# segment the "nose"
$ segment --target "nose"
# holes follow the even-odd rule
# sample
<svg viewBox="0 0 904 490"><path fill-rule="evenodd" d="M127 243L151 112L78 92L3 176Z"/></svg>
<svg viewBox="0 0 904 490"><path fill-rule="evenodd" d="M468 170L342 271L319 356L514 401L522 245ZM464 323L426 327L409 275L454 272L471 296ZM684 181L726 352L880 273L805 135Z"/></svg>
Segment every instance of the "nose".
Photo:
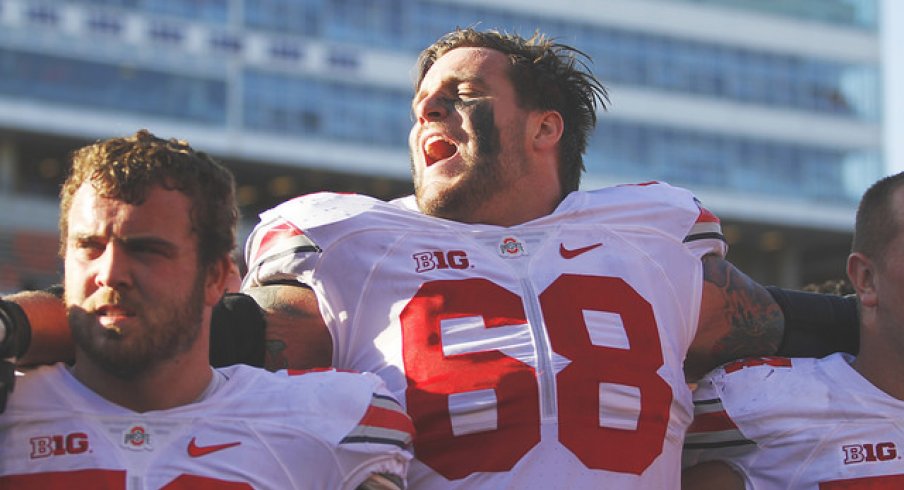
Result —
<svg viewBox="0 0 904 490"><path fill-rule="evenodd" d="M115 289L121 289L130 285L131 281L131 274L128 254L122 245L112 241L107 243L103 253L95 259L94 263L95 275L94 282L99 287L105 287Z"/></svg>
<svg viewBox="0 0 904 490"><path fill-rule="evenodd" d="M419 124L422 125L428 122L435 122L443 119L448 115L450 110L449 106L450 104L449 100L439 94L431 94L422 98L415 106L415 115Z"/></svg>

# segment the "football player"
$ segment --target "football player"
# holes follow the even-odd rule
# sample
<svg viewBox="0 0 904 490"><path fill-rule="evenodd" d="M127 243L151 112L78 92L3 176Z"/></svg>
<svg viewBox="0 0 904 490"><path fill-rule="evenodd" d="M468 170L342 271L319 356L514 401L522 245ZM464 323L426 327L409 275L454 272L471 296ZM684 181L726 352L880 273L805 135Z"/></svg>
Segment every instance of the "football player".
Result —
<svg viewBox="0 0 904 490"><path fill-rule="evenodd" d="M727 364L704 378L694 395L695 417L685 444L685 465L694 465L684 473L685 489L734 489L774 488L807 490L858 489L904 489L904 460L900 457L904 444L904 380L900 374L904 368L904 245L904 172L877 181L863 196L857 213L852 251L847 262L847 273L861 303L861 329L860 350L856 357L840 353L819 359L769 357L748 359Z"/></svg>
<svg viewBox="0 0 904 490"><path fill-rule="evenodd" d="M688 191L660 183L619 186L587 192L578 191L584 149L607 94L575 50L539 34L529 38L463 28L446 35L424 51L418 61L409 143L415 195L388 203L362 196L323 193L297 198L263 214L245 249L250 270L243 287L266 310L269 366L327 365L376 371L405 405L416 426L415 457L409 476L412 487L430 489L525 488L562 489L596 488L657 489L678 487L683 435L692 418L691 395L685 381L724 361L751 354L774 354L783 339L783 313L768 292L725 261L726 246L718 221Z"/></svg>
<svg viewBox="0 0 904 490"><path fill-rule="evenodd" d="M412 423L376 375L330 371L293 376L242 366L214 370L208 363L209 315L230 281L237 215L232 174L204 154L179 141L160 139L143 130L130 137L109 139L78 150L73 157L73 169L61 192L61 240L65 271L65 304L75 346L75 363L40 367L22 377L0 420L0 488L123 488L174 489L200 488L397 489L404 488Z"/></svg>

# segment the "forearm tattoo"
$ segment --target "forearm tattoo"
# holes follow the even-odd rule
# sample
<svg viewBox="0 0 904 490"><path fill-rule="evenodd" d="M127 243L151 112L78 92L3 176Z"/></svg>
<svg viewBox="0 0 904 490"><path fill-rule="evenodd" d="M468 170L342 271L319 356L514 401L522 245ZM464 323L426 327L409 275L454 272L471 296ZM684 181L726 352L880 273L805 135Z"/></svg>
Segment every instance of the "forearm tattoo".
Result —
<svg viewBox="0 0 904 490"><path fill-rule="evenodd" d="M248 289L247 293L254 298L264 311L268 319L268 325L265 342L265 366L270 370L289 369L289 362L285 355L287 345L284 339L279 337L281 330L277 319L284 318L298 318L308 315L304 310L295 305L291 296L283 293L285 286L265 286Z"/></svg>
<svg viewBox="0 0 904 490"><path fill-rule="evenodd" d="M719 363L748 356L773 355L777 350L782 338L783 330L783 318L779 307L765 289L726 261L721 259L704 259L704 280L716 288L724 299L724 328L719 339L713 347L712 355Z"/></svg>

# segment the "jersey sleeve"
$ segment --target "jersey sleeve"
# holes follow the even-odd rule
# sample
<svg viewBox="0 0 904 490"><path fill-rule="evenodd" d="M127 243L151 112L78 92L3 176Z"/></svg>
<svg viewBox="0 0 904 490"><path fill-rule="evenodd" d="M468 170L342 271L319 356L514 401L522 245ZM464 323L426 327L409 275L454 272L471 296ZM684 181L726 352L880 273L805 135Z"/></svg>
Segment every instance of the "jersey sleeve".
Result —
<svg viewBox="0 0 904 490"><path fill-rule="evenodd" d="M361 224L357 217L385 204L384 202L368 196L320 192L291 199L261 214L259 223L248 237L245 249L246 262L249 269L242 288L272 284L298 284L312 285L314 270L320 261L324 249L356 231Z"/></svg>
<svg viewBox="0 0 904 490"><path fill-rule="evenodd" d="M711 372L702 379L693 393L694 419L686 434L682 462L685 467L712 460L721 460L733 466L747 481L750 489L750 471L758 459L765 443L801 421L789 419L787 410L794 410L784 400L787 395L784 390L778 389L792 367L792 359L781 357L765 356L748 358L730 362Z"/></svg>
<svg viewBox="0 0 904 490"><path fill-rule="evenodd" d="M723 235L719 218L702 204L688 189L672 186L664 182L652 181L638 184L624 184L601 190L598 195L608 203L604 208L607 212L606 221L631 225L641 223L650 228L682 241L689 251L697 257L714 254L723 257L727 254L728 246Z"/></svg>
<svg viewBox="0 0 904 490"><path fill-rule="evenodd" d="M354 489L374 473L395 475L405 480L411 455L410 451L414 433L413 423L397 400L388 392L382 379L371 373L343 372L332 369L306 371L280 371L287 376L304 378L307 385L316 387L314 392L318 398L319 410L329 413L331 431L321 425L321 436L335 446L335 458L344 475L345 488ZM309 397L304 403L311 402Z"/></svg>
<svg viewBox="0 0 904 490"><path fill-rule="evenodd" d="M693 225L684 239L686 246L699 256L714 254L724 258L728 250L728 246L722 231L719 218L713 213L707 209L695 197L694 201L699 209L699 213Z"/></svg>
<svg viewBox="0 0 904 490"><path fill-rule="evenodd" d="M733 457L743 456L747 452L755 449L755 442L745 436L731 416L726 410L722 398L721 384L724 379L724 369L720 368L705 376L698 384L693 394L694 412L694 419L685 436L682 466L687 467L714 459L728 459L729 454Z"/></svg>
<svg viewBox="0 0 904 490"><path fill-rule="evenodd" d="M263 214L260 222L250 234L246 244L245 255L248 271L244 280L243 288L273 284L297 282L307 284L309 280L308 276L321 250L301 229L279 213L279 207Z"/></svg>

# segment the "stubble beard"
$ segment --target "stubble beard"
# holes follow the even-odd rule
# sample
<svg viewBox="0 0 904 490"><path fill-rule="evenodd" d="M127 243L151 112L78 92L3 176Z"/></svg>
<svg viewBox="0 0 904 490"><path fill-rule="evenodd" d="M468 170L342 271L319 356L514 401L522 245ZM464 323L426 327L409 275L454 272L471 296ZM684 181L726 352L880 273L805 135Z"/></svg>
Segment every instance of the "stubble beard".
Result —
<svg viewBox="0 0 904 490"><path fill-rule="evenodd" d="M124 380L134 379L159 364L189 350L195 342L200 332L203 317L204 275L200 270L188 297L168 305L156 303L151 310L143 304L136 311L144 317L140 325L131 325L125 334L101 327L96 316L77 306L71 306L67 308L69 322L74 341L86 357L106 372Z"/></svg>

